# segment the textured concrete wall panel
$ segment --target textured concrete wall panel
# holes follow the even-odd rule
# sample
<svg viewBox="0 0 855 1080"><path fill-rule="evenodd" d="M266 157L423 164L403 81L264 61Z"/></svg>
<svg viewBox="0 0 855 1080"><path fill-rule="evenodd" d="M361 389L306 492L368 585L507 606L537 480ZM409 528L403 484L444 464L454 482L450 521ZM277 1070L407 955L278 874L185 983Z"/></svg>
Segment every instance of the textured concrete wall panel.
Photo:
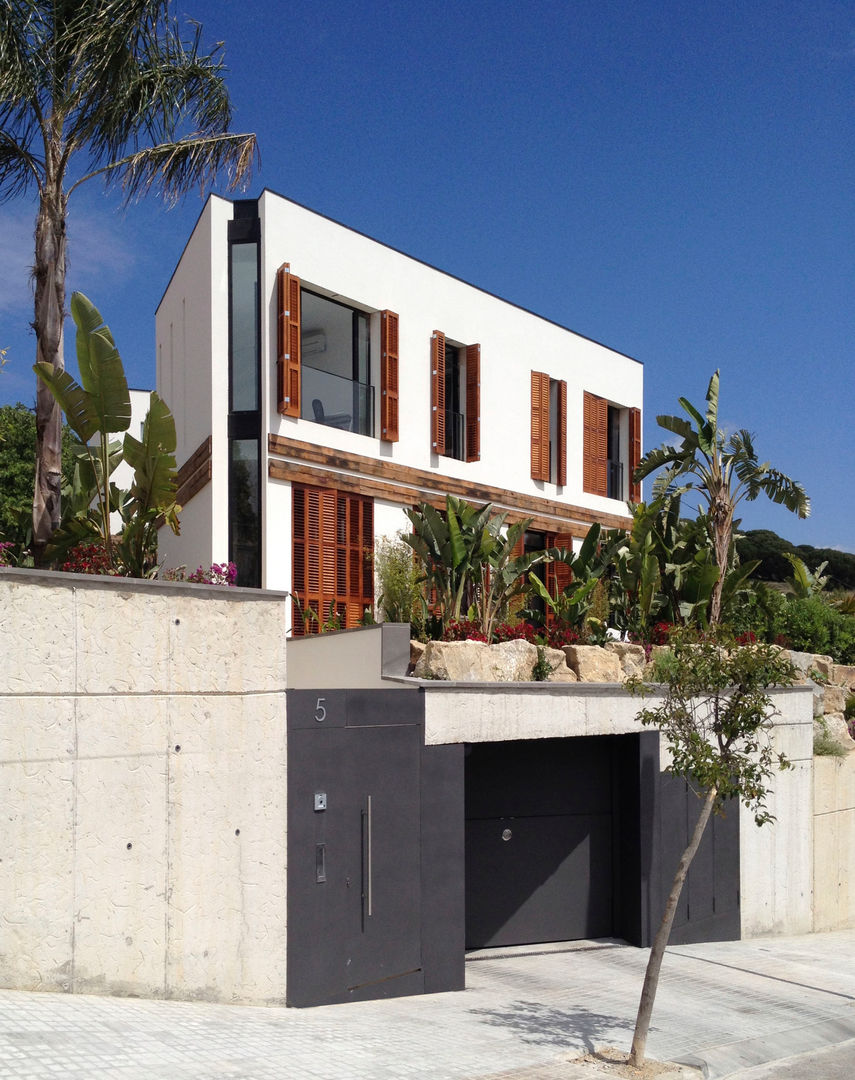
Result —
<svg viewBox="0 0 855 1080"><path fill-rule="evenodd" d="M816 757L815 762L814 801L814 929L818 931L855 927L855 753L850 752L846 758Z"/></svg>
<svg viewBox="0 0 855 1080"><path fill-rule="evenodd" d="M74 991L90 993L128 993L156 997L164 992L165 902L167 882L165 754L153 755L131 755L80 760L77 767L77 808L75 838L75 928Z"/></svg>
<svg viewBox="0 0 855 1080"><path fill-rule="evenodd" d="M107 580L81 583L66 575L1 571L0 618L9 660L0 674L0 796L6 820L0 842L0 985L23 989L51 989L266 1003L285 1001L285 606L283 598ZM61 686L66 696L46 696Z"/></svg>
<svg viewBox="0 0 855 1080"><path fill-rule="evenodd" d="M73 830L75 787L73 700L69 698L0 698L0 799L3 827L0 831L0 984L14 988L57 990L69 989L72 974L73 938L74 851ZM16 752L15 735L20 739L21 753Z"/></svg>
<svg viewBox="0 0 855 1080"><path fill-rule="evenodd" d="M285 635L284 604L245 603L241 605L239 619L234 616L234 603L212 597L204 602L187 602L188 598L180 598L173 615L171 638L172 642L171 689L177 692L204 692L237 693L248 691L276 691L285 689Z"/></svg>
<svg viewBox="0 0 855 1080"><path fill-rule="evenodd" d="M74 613L75 595L71 589L57 590L49 588L35 589L27 582L13 580L6 571L3 576L0 598L0 631L4 651L3 662L0 666L0 694L63 693L73 691L75 674L74 630Z"/></svg>

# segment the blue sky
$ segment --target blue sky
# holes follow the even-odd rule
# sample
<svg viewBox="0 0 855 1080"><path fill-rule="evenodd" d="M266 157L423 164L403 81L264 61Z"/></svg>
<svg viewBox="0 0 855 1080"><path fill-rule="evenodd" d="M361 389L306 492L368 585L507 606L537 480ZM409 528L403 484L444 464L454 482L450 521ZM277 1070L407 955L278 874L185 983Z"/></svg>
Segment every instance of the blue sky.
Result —
<svg viewBox="0 0 855 1080"><path fill-rule="evenodd" d="M257 132L262 158L247 195L267 187L641 360L645 366L645 449L664 441L655 414L679 412L678 395L701 404L711 372L722 369L722 423L753 431L759 455L804 483L814 505L806 523L763 501L745 505L744 528L771 528L793 541L855 551L853 343L855 339L855 159L855 4L823 0L702 4L621 0L405 4L376 2L179 0L175 8L203 21L207 41L225 40L235 130ZM69 286L89 294L112 327L134 386L154 385L154 311L201 205L196 193L168 212L155 197L124 210L94 182L71 197ZM35 203L22 199L0 205L0 346L9 349L9 362L0 377L0 403L34 398L31 296L28 281Z"/></svg>

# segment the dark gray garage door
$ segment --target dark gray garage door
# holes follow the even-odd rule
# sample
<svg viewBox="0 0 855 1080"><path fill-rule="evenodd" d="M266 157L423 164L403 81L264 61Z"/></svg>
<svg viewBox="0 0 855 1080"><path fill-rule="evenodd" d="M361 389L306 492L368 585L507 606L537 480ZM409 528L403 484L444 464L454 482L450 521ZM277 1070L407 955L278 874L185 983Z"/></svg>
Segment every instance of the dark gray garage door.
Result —
<svg viewBox="0 0 855 1080"><path fill-rule="evenodd" d="M471 948L607 936L613 933L613 756L609 738L580 738L480 744L466 749L466 944Z"/></svg>

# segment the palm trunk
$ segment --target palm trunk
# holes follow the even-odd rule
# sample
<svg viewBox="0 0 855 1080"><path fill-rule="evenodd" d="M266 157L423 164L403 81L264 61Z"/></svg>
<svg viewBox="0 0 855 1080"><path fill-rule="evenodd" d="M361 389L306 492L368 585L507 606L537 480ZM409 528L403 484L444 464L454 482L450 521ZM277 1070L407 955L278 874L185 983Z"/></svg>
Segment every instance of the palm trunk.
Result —
<svg viewBox="0 0 855 1080"><path fill-rule="evenodd" d="M645 975L629 1060L629 1064L639 1069L644 1061L649 1027L658 984L661 965L670 935L678 903L690 865L696 853L714 806L717 790L714 786L707 794L689 844L681 857L667 901L664 914L651 951Z"/></svg>
<svg viewBox="0 0 855 1080"><path fill-rule="evenodd" d="M37 344L37 360L49 363L57 370L64 369L63 328L65 299L66 245L65 219L66 213L66 198L62 190L43 191L36 224L34 276L35 280L34 327ZM33 552L36 566L44 565L46 546L61 520L61 411L48 387L37 379L36 406L36 468L33 507Z"/></svg>
<svg viewBox="0 0 855 1080"><path fill-rule="evenodd" d="M729 505L720 505L715 501L711 508L711 520L715 558L719 573L719 577L713 588L711 596L709 622L714 626L719 624L721 619L722 594L724 582L730 565L733 513L733 508Z"/></svg>

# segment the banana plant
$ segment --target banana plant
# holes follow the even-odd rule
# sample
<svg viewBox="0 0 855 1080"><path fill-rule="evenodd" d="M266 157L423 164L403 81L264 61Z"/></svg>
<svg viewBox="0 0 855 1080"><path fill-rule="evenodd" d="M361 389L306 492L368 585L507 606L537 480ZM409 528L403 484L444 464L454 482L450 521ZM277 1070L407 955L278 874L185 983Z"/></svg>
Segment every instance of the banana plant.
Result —
<svg viewBox="0 0 855 1080"><path fill-rule="evenodd" d="M48 550L56 560L78 543L96 541L102 543L113 571L129 576L148 576L156 563L156 531L161 519L177 533L179 529L175 496L177 486L175 423L167 406L155 392L151 394L149 411L144 422L141 442L128 433L131 420L130 395L123 365L111 333L95 305L80 292L73 293L70 312L77 328L76 343L80 381L44 362L34 365L34 370L56 399L78 441L74 449L75 462L72 481L64 492L65 514ZM135 472L130 491L121 491L110 478L121 460L127 460ZM117 512L124 525L118 539L112 535L111 515ZM109 436L123 433L122 443Z"/></svg>
<svg viewBox="0 0 855 1080"><path fill-rule="evenodd" d="M111 447L110 435L127 431L131 421L130 394L123 366L112 335L94 304L80 292L74 292L71 301L71 314L77 328L76 345L80 384L65 370L61 370L44 361L33 365L37 376L48 388L66 416L67 423L79 441L77 456L87 458L88 478L92 484L100 522L100 534L112 562L112 541L109 517L113 509L109 477L119 460L115 446ZM81 484L87 481L81 474Z"/></svg>
<svg viewBox="0 0 855 1080"><path fill-rule="evenodd" d="M413 532L403 538L421 560L426 588L434 592L443 628L452 619L457 619L475 602L475 591L480 575L480 568L483 558L484 533L492 511L491 503L478 508L447 494L445 515L428 503L422 503L415 509L406 508L405 512L413 525Z"/></svg>
<svg viewBox="0 0 855 1080"><path fill-rule="evenodd" d="M820 594L827 584L829 576L822 574L828 564L825 560L813 573L801 558L789 552L783 552L784 556L790 563L793 569L793 576L787 580L787 584L795 597L800 598L807 598Z"/></svg>
<svg viewBox="0 0 855 1080"><path fill-rule="evenodd" d="M504 528L506 514L499 514L490 518L486 526L481 548L483 559L480 566L480 582L477 592L476 615L487 640L491 640L496 625L506 617L512 602L526 592L527 577L534 566L545 560L547 556L545 551L514 554L533 519L527 519Z"/></svg>
<svg viewBox="0 0 855 1080"><path fill-rule="evenodd" d="M557 621L569 627L582 627L591 605L592 595L598 582L612 564L624 534L619 531L610 531L604 534L599 524L595 523L590 528L578 552L563 548L549 548L545 554L546 562L566 564L571 574L571 581L554 597L536 574L529 574L529 585L532 592L541 599Z"/></svg>

